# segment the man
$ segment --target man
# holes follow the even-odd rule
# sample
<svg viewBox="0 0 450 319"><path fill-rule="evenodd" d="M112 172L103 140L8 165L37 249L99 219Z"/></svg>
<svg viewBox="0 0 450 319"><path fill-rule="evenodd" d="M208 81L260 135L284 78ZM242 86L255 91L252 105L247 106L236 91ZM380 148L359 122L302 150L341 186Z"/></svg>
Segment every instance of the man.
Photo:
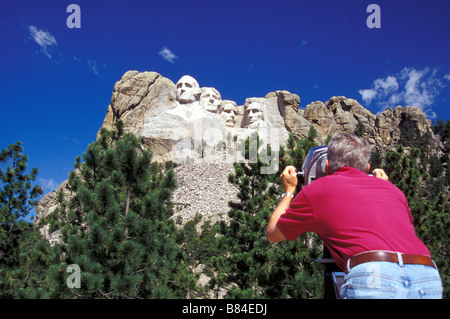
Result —
<svg viewBox="0 0 450 319"><path fill-rule="evenodd" d="M344 283L341 289L341 298L442 298L442 285L439 274L427 248L415 234L409 207L404 194L390 182L382 170L374 170L375 177L367 175L370 169L369 161L370 149L367 141L354 135L344 133L335 135L329 143L327 154L326 168L328 176L322 177L308 185L293 199L297 183L295 167L287 166L281 175L285 193L280 203L271 216L267 230L268 239L274 243L285 239L296 240L299 235L305 232L314 232L320 235L336 263L346 274Z"/></svg>

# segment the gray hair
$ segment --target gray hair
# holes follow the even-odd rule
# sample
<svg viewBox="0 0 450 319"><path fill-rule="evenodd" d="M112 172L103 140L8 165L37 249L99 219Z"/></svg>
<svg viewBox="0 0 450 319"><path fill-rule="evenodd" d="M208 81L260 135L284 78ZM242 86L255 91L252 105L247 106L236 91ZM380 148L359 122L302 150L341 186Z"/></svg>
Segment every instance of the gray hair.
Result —
<svg viewBox="0 0 450 319"><path fill-rule="evenodd" d="M370 157L370 146L367 140L352 134L346 133L335 134L330 141L328 146L327 157L329 162L329 166L331 174L337 171L342 167L346 166L355 168L365 173L366 172Z"/></svg>

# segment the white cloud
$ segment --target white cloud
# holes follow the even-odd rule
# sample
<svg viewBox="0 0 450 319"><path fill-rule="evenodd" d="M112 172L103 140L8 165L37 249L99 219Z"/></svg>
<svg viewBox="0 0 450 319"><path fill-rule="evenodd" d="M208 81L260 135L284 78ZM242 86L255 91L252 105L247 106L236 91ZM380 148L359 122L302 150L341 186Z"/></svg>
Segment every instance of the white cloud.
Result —
<svg viewBox="0 0 450 319"><path fill-rule="evenodd" d="M38 180L41 185L44 189L45 192L50 192L57 189L59 186L59 184L53 179L52 178L48 179L43 178L39 178Z"/></svg>
<svg viewBox="0 0 450 319"><path fill-rule="evenodd" d="M171 51L171 50L166 47L163 47L159 53L165 60L171 63L175 63L175 59L179 58Z"/></svg>
<svg viewBox="0 0 450 319"><path fill-rule="evenodd" d="M419 71L412 68L406 68L402 70L402 79L406 81L404 94L403 98L406 104L413 106L418 106L422 105L424 107L431 105L434 101L434 97L438 94L438 90L441 86L440 81L436 77L436 70L433 71L431 75L427 77L427 73L429 73L429 68Z"/></svg>
<svg viewBox="0 0 450 319"><path fill-rule="evenodd" d="M399 86L399 85L396 78L392 76L388 76L387 78L383 79L377 79L374 81L374 85L375 89L379 90L380 88L386 94L398 90Z"/></svg>
<svg viewBox="0 0 450 319"><path fill-rule="evenodd" d="M446 80L450 81L450 73L445 75L444 74L444 79L446 79Z"/></svg>
<svg viewBox="0 0 450 319"><path fill-rule="evenodd" d="M367 103L369 103L376 97L377 93L378 92L374 89L363 89L365 90L360 90L358 91L362 97L363 101Z"/></svg>
<svg viewBox="0 0 450 319"><path fill-rule="evenodd" d="M437 69L424 68L423 70L418 70L414 68L408 68L406 67L396 74L374 80L372 88L359 90L361 96L363 101L368 104L374 103L382 112L387 107L394 107L399 105L420 107L428 117L433 118L437 115L431 111L431 107L436 97L439 93L440 89L444 87L442 79L447 79L447 74L441 78L437 75Z"/></svg>
<svg viewBox="0 0 450 319"><path fill-rule="evenodd" d="M52 35L48 32L41 29L39 29L35 26L29 26L28 30L29 30L30 34L34 41L38 44L41 49L42 52L50 59L52 59L52 51L51 47L56 46L57 46L57 42L54 36Z"/></svg>
<svg viewBox="0 0 450 319"><path fill-rule="evenodd" d="M380 78L375 80L372 89L367 89L359 90L360 95L361 94L363 101L370 104L371 101L376 98L385 97L392 93L397 91L399 87L397 80L394 76L389 76L385 78Z"/></svg>
<svg viewBox="0 0 450 319"><path fill-rule="evenodd" d="M90 71L97 75L99 74L99 67L98 63L94 60L88 60L88 62L87 63Z"/></svg>

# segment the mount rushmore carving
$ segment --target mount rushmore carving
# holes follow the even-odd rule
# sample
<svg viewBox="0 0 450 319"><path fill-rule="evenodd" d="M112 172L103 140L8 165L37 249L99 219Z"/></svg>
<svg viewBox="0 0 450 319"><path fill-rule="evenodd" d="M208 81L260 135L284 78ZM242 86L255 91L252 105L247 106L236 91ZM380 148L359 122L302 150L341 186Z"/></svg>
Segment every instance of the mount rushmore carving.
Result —
<svg viewBox="0 0 450 319"><path fill-rule="evenodd" d="M221 156L227 156L226 161L238 161L242 160L238 144L257 132L263 143L262 148L270 144L273 149L280 145L284 145L290 133L299 138L307 136L310 126L314 126L319 134L317 141L320 145L329 136L339 132L355 132L358 125L364 125L364 136L373 147L383 151L394 148L400 138L400 124L406 124L410 128L421 134L432 131L432 124L419 108L399 106L376 115L363 107L355 100L340 96L332 98L326 102L315 101L309 104L303 109L299 108L300 97L287 91L277 91L268 93L265 97L253 97L245 99L244 106L230 100L223 100L220 93L216 88L200 86L196 79L188 75L182 76L176 84L155 72L127 71L115 85L109 107L102 127L111 128L116 120L121 119L125 124L126 130L142 137L145 144L151 148L154 160L163 161L170 160L181 163L188 161L203 161ZM435 149L439 149L437 140Z"/></svg>
<svg viewBox="0 0 450 319"><path fill-rule="evenodd" d="M217 156L231 163L240 161L244 158L242 146L246 138L253 137L252 133L257 133L263 142L261 148L268 145L277 147L287 141L288 133L285 122L279 111L277 96L261 98L248 98L243 106L239 106L232 100L222 100L220 92L213 87L200 87L198 83L193 77L186 75L180 78L176 84L154 72L139 73L135 71L128 71L115 86L111 102L103 126L109 128L119 118L125 122L125 129L143 138L145 144L151 147L156 160L171 160L179 163L204 161L211 159L217 160ZM311 124L304 121L304 134ZM292 106L293 110L298 108L299 99L297 95L297 104Z"/></svg>

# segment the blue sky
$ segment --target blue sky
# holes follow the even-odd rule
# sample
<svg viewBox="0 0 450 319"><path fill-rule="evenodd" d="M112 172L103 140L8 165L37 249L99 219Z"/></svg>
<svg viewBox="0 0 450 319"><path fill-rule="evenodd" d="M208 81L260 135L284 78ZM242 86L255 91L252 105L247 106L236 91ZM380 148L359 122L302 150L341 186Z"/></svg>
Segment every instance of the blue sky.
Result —
<svg viewBox="0 0 450 319"><path fill-rule="evenodd" d="M366 108L377 113L388 107L411 105L421 107L432 121L450 119L450 18L450 0L320 0L314 1L292 0L162 1L126 0L57 0L1 0L0 5L0 144L1 150L17 140L22 142L31 167L39 167L39 182L48 192L54 189L68 176L76 157L82 154L89 143L93 142L105 116L115 82L128 70L155 71L175 82L186 73L197 79L200 85L214 87L220 91L223 99L231 99L242 105L246 97L262 97L274 90L287 90L300 96L302 108L314 101L326 101L337 95L356 99ZM70 4L78 4L81 10L81 28L68 28L66 21L70 14L65 11ZM381 12L381 28L368 28L366 21L370 14L365 11L371 3L379 5Z"/></svg>

